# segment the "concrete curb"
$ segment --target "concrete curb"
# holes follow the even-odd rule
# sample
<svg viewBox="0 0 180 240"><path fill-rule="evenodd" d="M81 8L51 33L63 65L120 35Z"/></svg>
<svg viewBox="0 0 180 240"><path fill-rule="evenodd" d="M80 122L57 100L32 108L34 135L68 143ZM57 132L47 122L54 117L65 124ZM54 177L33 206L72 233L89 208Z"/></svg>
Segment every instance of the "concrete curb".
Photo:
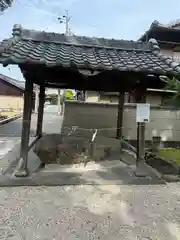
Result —
<svg viewBox="0 0 180 240"><path fill-rule="evenodd" d="M172 175L168 174L170 175L163 175L163 179L167 182L179 182L180 181L180 177L178 176Z"/></svg>
<svg viewBox="0 0 180 240"><path fill-rule="evenodd" d="M149 177L155 178L159 180L164 182L164 179L162 174L155 169L148 165L146 164L148 163L143 162L139 164L139 166L135 168L134 173L136 177L146 177L151 176ZM136 165L136 163L135 158L133 158L133 154L130 154L130 155L132 158L129 162L126 158L125 160L121 155L120 161L121 161L126 164L130 166L131 165L137 166ZM126 153L129 154L129 152Z"/></svg>
<svg viewBox="0 0 180 240"><path fill-rule="evenodd" d="M166 182L178 182L180 181L180 177L175 175L173 175L167 174L169 175L163 174L161 173L154 168L150 166L146 163L144 163L144 166L150 174L154 177L158 178L158 179L163 181Z"/></svg>
<svg viewBox="0 0 180 240"><path fill-rule="evenodd" d="M159 157L157 158L160 159L165 162L171 165L178 171L180 171L180 166L176 163L172 161L159 156L155 156L157 155L147 151L146 153L147 157L153 157L151 158L155 157Z"/></svg>
<svg viewBox="0 0 180 240"><path fill-rule="evenodd" d="M149 165L148 165L145 161L140 164L142 169L143 168L146 173L153 177L157 178L159 180L166 182L176 182L180 181L180 176L172 175L168 174L170 175L163 174L154 168ZM138 170L140 169L136 169L135 172L135 176L136 174L138 175L142 175L144 174L141 168L141 171ZM121 157L121 159L120 160L125 163L129 165L133 165L133 163L129 162ZM129 154L132 158L134 157L134 153L130 151L126 150L126 153ZM135 161L134 159L134 163L135 165Z"/></svg>
<svg viewBox="0 0 180 240"><path fill-rule="evenodd" d="M145 162L144 163L144 167L150 172L152 172L150 173L159 179L162 180L163 178L163 174L158 171L154 168L150 166Z"/></svg>
<svg viewBox="0 0 180 240"><path fill-rule="evenodd" d="M0 120L0 125L3 125L10 122L22 117L22 114L18 114L20 115L17 115L13 117L5 119L1 121Z"/></svg>
<svg viewBox="0 0 180 240"><path fill-rule="evenodd" d="M148 164L144 161L139 164L139 167L136 167L135 172L134 170L134 174L138 177L144 177L148 175L152 176L153 177L158 178L160 180L164 179L162 178L162 174L160 173L155 169L148 165L146 165ZM123 162L128 165L136 165L135 154L132 152L128 150L126 150L124 151L128 154L131 159L130 161L129 159L129 161L121 156L120 159Z"/></svg>
<svg viewBox="0 0 180 240"><path fill-rule="evenodd" d="M165 180L163 181L172 182L176 182L180 181L180 177L179 175L165 174L161 173L157 170L149 165L145 162L145 163L149 169L151 169L152 172L158 176L156 177L161 177L161 179ZM169 160L165 159L161 157L159 157L159 158L168 163L173 165L178 171L180 168L178 165L178 164L175 163ZM152 155L151 152L150 154Z"/></svg>

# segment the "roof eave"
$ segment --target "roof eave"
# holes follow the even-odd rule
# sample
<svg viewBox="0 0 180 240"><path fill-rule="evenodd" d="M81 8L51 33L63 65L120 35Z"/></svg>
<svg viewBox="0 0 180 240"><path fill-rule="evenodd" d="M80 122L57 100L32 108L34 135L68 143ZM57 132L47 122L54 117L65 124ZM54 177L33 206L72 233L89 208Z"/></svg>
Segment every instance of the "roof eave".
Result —
<svg viewBox="0 0 180 240"><path fill-rule="evenodd" d="M174 32L180 32L180 29L167 27L168 26L163 26L155 24L152 24L148 30L137 40L139 41L143 41L144 38L148 37L148 36L152 31L157 30L162 30ZM148 39L147 40L148 42Z"/></svg>

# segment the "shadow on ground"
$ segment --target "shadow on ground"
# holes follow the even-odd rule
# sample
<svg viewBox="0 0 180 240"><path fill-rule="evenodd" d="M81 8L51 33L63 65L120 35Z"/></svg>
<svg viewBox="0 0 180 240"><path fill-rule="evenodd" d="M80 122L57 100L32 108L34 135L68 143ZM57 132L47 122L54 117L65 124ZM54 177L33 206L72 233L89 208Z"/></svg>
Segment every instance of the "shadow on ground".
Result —
<svg viewBox="0 0 180 240"><path fill-rule="evenodd" d="M38 172L33 173L32 175L26 178L16 178L11 175L5 175L0 177L0 186L39 186L43 185L50 186L75 185L150 185L165 184L165 182L159 179L154 176L151 176L147 171L145 177L136 177L134 173L136 167L133 165L127 165L120 161L105 161L99 164L90 163L85 167L82 165L78 165L75 167L70 165L62 166L58 164L50 164L46 167ZM144 173L147 170L143 169Z"/></svg>

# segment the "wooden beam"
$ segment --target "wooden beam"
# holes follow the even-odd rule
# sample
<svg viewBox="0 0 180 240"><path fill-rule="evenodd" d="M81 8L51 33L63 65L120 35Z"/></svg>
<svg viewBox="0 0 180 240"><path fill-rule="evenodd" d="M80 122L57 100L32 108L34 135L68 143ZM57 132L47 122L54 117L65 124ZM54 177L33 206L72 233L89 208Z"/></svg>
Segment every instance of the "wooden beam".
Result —
<svg viewBox="0 0 180 240"><path fill-rule="evenodd" d="M88 69L66 68L61 67L57 66L53 67L51 66L47 67L46 65L39 65L19 64L20 68L25 71L26 71L30 74L33 81L39 85L42 83L49 84L56 88L73 89L81 90L108 91L116 92L118 88L125 92L129 92L136 88L134 87L138 79L141 83L141 85L144 84L149 88L155 88L162 85L162 81L159 80L159 74L156 74L156 77L152 77L148 76L146 72L136 72L126 71L128 72L123 71L113 70L105 71L101 69L97 70Z"/></svg>
<svg viewBox="0 0 180 240"><path fill-rule="evenodd" d="M26 177L28 174L28 166L27 168L28 160L28 148L30 131L31 117L32 112L33 94L33 83L30 78L26 78L25 86L24 99L24 104L22 130L21 140L20 159L20 164L18 168L15 173L15 176L18 177Z"/></svg>
<svg viewBox="0 0 180 240"><path fill-rule="evenodd" d="M117 128L116 137L118 139L122 137L123 122L123 118L124 104L124 95L126 94L122 93L119 93L119 97L118 110L117 124Z"/></svg>
<svg viewBox="0 0 180 240"><path fill-rule="evenodd" d="M43 119L44 110L45 94L45 87L44 85L40 85L39 100L38 114L37 127L36 136L38 136L40 138L42 135Z"/></svg>

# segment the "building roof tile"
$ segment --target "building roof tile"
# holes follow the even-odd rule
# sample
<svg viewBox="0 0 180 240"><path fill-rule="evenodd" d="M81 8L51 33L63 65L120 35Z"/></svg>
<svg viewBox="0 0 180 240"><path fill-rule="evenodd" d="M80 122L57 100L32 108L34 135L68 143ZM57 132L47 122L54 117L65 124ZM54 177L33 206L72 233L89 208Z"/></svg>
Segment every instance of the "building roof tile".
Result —
<svg viewBox="0 0 180 240"><path fill-rule="evenodd" d="M0 74L0 79L3 80L3 81L8 83L22 90L26 89L25 88L25 82L23 81L19 81L15 79L9 77L2 74Z"/></svg>
<svg viewBox="0 0 180 240"><path fill-rule="evenodd" d="M148 30L146 30L144 34L137 40L140 41L145 41L147 39L148 41L149 35L151 35L152 30L153 31L159 31L159 29L162 33L162 31L167 32L168 32L170 36L168 36L168 38L171 39L172 37L175 38L174 34L178 34L178 37L177 37L179 40L180 26L180 20L173 21L167 24L163 24L156 20L154 20L151 24ZM165 41L167 37L167 36L165 38L163 35L164 41ZM159 39L156 40L159 42Z"/></svg>

